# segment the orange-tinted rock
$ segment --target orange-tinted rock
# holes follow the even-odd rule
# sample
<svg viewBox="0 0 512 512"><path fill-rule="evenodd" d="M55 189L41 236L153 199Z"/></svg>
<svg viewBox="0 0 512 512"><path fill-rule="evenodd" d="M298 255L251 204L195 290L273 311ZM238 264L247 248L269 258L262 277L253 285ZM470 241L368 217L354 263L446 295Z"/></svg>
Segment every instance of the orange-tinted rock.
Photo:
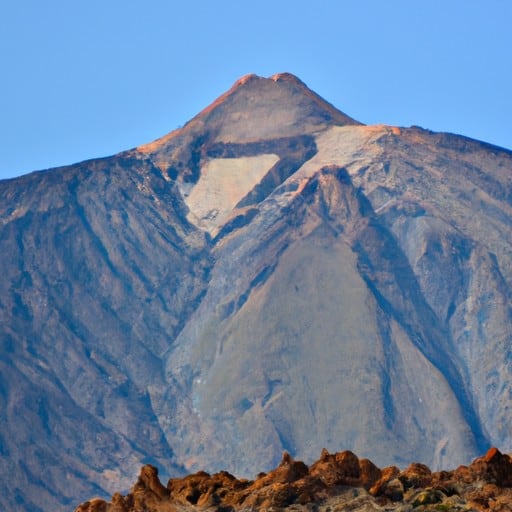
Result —
<svg viewBox="0 0 512 512"><path fill-rule="evenodd" d="M359 459L353 452L349 451L345 451L343 452L335 454L335 459L338 466L342 471L347 478L352 478L356 479L360 477L360 472Z"/></svg>
<svg viewBox="0 0 512 512"><path fill-rule="evenodd" d="M282 460L278 468L272 473L276 481L294 482L299 479L304 477L309 474L309 468L304 462L300 461L295 461L289 454L285 452L283 456Z"/></svg>
<svg viewBox="0 0 512 512"><path fill-rule="evenodd" d="M203 471L180 478L170 479L166 488L159 482L157 469L149 464L142 468L137 482L126 497L115 493L110 503L100 499L93 499L80 505L75 512L174 512L190 509L223 512L260 511L271 509L307 512L317 508L336 510L397 510L471 510L481 512L512 512L512 488L503 485L510 481L512 463L509 456L493 449L467 466L462 466L452 471L431 472L427 465L412 463L402 472L395 466L380 469L367 459L359 459L350 451L331 454L323 450L319 460L308 468L303 462L295 460L286 452L278 467L270 472L260 474L255 481L241 480L224 471L211 475Z"/></svg>
<svg viewBox="0 0 512 512"><path fill-rule="evenodd" d="M359 460L356 455L349 451L346 451L330 455L327 451L323 451L320 459L311 466L310 470L310 474L319 478L328 486L343 485L361 485L360 479L361 473L359 464Z"/></svg>
<svg viewBox="0 0 512 512"><path fill-rule="evenodd" d="M161 499L165 498L170 494L167 488L163 486L158 477L158 469L150 464L144 466L141 470L138 481L136 486L142 486L146 489L152 492L157 497Z"/></svg>
<svg viewBox="0 0 512 512"><path fill-rule="evenodd" d="M474 477L472 472L469 468L468 466L462 465L460 466L454 470L453 474L453 478L457 481L466 483L470 483Z"/></svg>
<svg viewBox="0 0 512 512"><path fill-rule="evenodd" d="M104 500L95 498L88 501L79 506L74 512L107 512L107 504Z"/></svg>
<svg viewBox="0 0 512 512"><path fill-rule="evenodd" d="M391 466L385 468L381 470L381 476L379 480L370 488L370 494L375 496L379 496L383 494L383 491L387 483L391 480L397 477L400 473L399 468L395 466Z"/></svg>
<svg viewBox="0 0 512 512"><path fill-rule="evenodd" d="M124 497L119 493L115 493L112 497L111 505L107 512L130 512L130 500Z"/></svg>
<svg viewBox="0 0 512 512"><path fill-rule="evenodd" d="M432 483L432 473L430 469L426 465L418 463L411 463L400 475L400 479L404 485L405 489L414 488L422 488L430 486Z"/></svg>
<svg viewBox="0 0 512 512"><path fill-rule="evenodd" d="M202 471L182 478L170 479L167 486L171 497L178 502L187 505L196 505L201 495L206 493L209 485L208 484L211 477L208 473Z"/></svg>
<svg viewBox="0 0 512 512"><path fill-rule="evenodd" d="M379 468L368 459L362 459L359 461L360 473L360 478L361 484L365 489L369 490L382 476L382 470Z"/></svg>
<svg viewBox="0 0 512 512"><path fill-rule="evenodd" d="M309 468L303 461L296 461L286 452L284 452L279 466L274 470L258 478L254 484L255 488L261 488L272 483L290 483L305 477L309 474Z"/></svg>
<svg viewBox="0 0 512 512"><path fill-rule="evenodd" d="M236 495L249 485L249 482L239 480L227 472L223 471L210 476L207 472L199 472L181 479L171 479L168 484L172 499L184 505L213 506L226 501L232 502L236 504L244 500L244 495Z"/></svg>
<svg viewBox="0 0 512 512"><path fill-rule="evenodd" d="M469 467L470 472L478 478L491 483L495 483L501 487L512 487L512 463L510 457L501 453L497 448L490 448L485 456L477 458Z"/></svg>
<svg viewBox="0 0 512 512"><path fill-rule="evenodd" d="M502 455L500 451L495 447L491 447L487 452L483 458L484 461L488 463L492 462L494 460Z"/></svg>
<svg viewBox="0 0 512 512"><path fill-rule="evenodd" d="M318 462L327 462L329 459L330 455L329 451L325 448L323 448Z"/></svg>

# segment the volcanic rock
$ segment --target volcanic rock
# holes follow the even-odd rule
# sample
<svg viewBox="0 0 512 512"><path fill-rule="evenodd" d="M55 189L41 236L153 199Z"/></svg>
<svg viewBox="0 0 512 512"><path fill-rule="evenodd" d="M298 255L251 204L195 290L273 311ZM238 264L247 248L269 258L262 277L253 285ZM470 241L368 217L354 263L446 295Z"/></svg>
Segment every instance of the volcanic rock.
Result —
<svg viewBox="0 0 512 512"><path fill-rule="evenodd" d="M405 471L382 470L366 459L358 459L356 455L348 451L332 454L324 451L319 460L308 468L303 462L295 461L286 452L278 468L253 481L240 480L225 472L211 476L203 471L180 479L170 479L167 486L168 491L155 493L154 488L162 489L163 485L154 480L157 474L152 466L143 467L137 483L125 498L116 493L111 502L99 500L88 501L76 508L75 512L174 512L178 510L231 511L252 510L256 511L268 509L302 511L398 511L506 511L512 508L512 487L494 483L495 475L481 469L482 461L490 457L494 459L496 455L491 452L470 464L472 478L455 488L450 483L457 479L457 471L445 471L432 473L425 464L413 463ZM356 476L363 467L371 467L374 477L380 474L383 480L378 486L378 490L368 493ZM503 482L512 477L512 467L501 465ZM347 476L345 480L338 476L343 473Z"/></svg>

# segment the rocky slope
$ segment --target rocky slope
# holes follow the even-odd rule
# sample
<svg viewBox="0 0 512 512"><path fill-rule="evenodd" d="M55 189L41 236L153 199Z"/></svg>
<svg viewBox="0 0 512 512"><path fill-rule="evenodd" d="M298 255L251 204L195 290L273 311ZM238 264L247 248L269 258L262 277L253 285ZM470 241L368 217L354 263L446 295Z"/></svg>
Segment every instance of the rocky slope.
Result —
<svg viewBox="0 0 512 512"><path fill-rule="evenodd" d="M65 510L92 495L106 496L131 485L141 464L151 463L172 476L202 469L212 472L224 469L245 477L277 465L283 450L310 463L324 446L331 451L348 448L384 467L420 459L435 469L465 464L494 444L512 452L509 412L511 404L512 152L465 138L413 128L361 125L316 95L294 76L282 73L267 79L249 75L177 132L118 155L0 182L0 243L3 275L0 286L0 479L13 482L0 497L0 508L22 510Z"/></svg>
<svg viewBox="0 0 512 512"><path fill-rule="evenodd" d="M433 472L425 464L413 463L401 472L395 465L381 469L367 459L359 459L354 453L347 451L332 454L323 449L320 459L308 467L303 461L294 461L286 451L277 468L267 473L260 473L255 480L239 479L224 471L211 475L203 471L180 478L170 479L165 487L159 480L157 468L148 464L141 469L137 482L126 496L116 493L109 502L101 499L93 499L78 506L74 512L171 512L192 510L232 512L245 510L319 511L342 511L363 512L396 511L404 512L419 511L483 511L507 512L512 510L512 459L495 448L491 448L485 456L477 458L468 466L461 466L454 470Z"/></svg>

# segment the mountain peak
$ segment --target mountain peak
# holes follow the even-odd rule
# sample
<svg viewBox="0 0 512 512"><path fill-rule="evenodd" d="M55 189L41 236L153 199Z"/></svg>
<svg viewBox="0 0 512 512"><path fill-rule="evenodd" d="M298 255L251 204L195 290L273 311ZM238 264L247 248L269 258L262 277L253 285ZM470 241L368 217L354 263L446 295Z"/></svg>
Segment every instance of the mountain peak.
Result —
<svg viewBox="0 0 512 512"><path fill-rule="evenodd" d="M306 86L297 76L291 73L287 72L284 72L280 73L276 73L269 78L275 82L284 81L291 82L302 85L302 86Z"/></svg>
<svg viewBox="0 0 512 512"><path fill-rule="evenodd" d="M281 85L287 84L297 86L311 92L306 84L299 78L295 75L289 72L281 72L270 76L268 78L260 76L254 73L249 73L237 79L226 95L240 87L251 83L255 84L258 82L262 83L270 81L277 83ZM220 97L221 99L224 95Z"/></svg>
<svg viewBox="0 0 512 512"><path fill-rule="evenodd" d="M254 73L249 73L241 77L234 83L233 88L240 86L252 81L263 80L271 80L275 82L286 82L293 83L307 88L306 84L295 75L289 72L280 72L282 73L277 73L267 78L258 75Z"/></svg>
<svg viewBox="0 0 512 512"><path fill-rule="evenodd" d="M249 74L244 75L237 80L235 82L231 89L241 86L249 82L256 80L260 80L265 79L253 73L249 73Z"/></svg>
<svg viewBox="0 0 512 512"><path fill-rule="evenodd" d="M255 74L247 74L237 80L229 90L220 96L185 125L183 129L175 131L151 143L140 146L137 150L147 153L166 151L166 146L177 136L181 135L199 137L206 133L214 137L215 142L245 143L319 132L333 125L361 125L361 123L343 113L310 89L301 80L291 73L286 72L275 74L268 78L261 77Z"/></svg>
<svg viewBox="0 0 512 512"><path fill-rule="evenodd" d="M234 142L236 138L246 137L236 142L246 142L258 139L268 139L277 136L288 136L318 131L330 125L360 125L361 123L346 115L313 91L302 81L292 73L285 72L275 74L267 78L252 74L245 75L236 81L233 86L199 114L195 119L202 118L206 121L211 122L218 118L231 127L223 126L229 133L224 134L224 141Z"/></svg>

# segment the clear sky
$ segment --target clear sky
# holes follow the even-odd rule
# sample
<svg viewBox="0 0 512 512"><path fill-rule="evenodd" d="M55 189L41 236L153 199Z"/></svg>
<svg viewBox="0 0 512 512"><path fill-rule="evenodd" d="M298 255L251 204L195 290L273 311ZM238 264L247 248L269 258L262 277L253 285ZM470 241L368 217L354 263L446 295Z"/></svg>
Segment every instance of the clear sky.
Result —
<svg viewBox="0 0 512 512"><path fill-rule="evenodd" d="M185 123L232 85L237 78L250 72L265 76L288 70L301 78L307 85L347 114L367 124L419 125L433 130L459 133L512 149L512 0L387 0L262 0L256 1L235 0L0 0L0 179L114 153L152 140Z"/></svg>

